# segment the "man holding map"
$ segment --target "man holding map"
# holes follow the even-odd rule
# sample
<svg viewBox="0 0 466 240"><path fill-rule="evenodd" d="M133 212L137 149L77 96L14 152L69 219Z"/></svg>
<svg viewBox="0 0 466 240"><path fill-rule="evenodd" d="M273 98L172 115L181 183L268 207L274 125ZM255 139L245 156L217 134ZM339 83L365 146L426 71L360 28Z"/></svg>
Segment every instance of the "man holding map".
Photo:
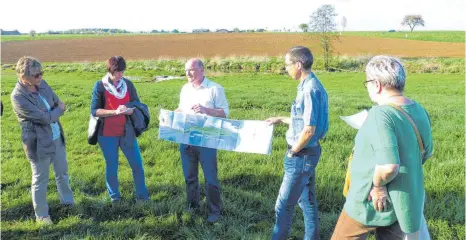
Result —
<svg viewBox="0 0 466 240"><path fill-rule="evenodd" d="M313 63L313 58L312 54L308 48L299 46L289 49L285 57L286 69L291 78L299 81L296 98L291 107L291 117L273 117L266 120L269 124L285 123L290 125L285 137L289 146L284 161L284 168L285 174L279 192L275 207L276 215L276 221L273 232L272 239L286 239L289 233L293 214L296 203L301 207L303 212L305 225L305 234L304 239L319 239L319 234L318 227L319 223L318 212L318 205L315 190L315 169L318 163L321 153L321 148L319 142L325 135L328 129L328 96L323 86L311 70Z"/></svg>
<svg viewBox="0 0 466 240"><path fill-rule="evenodd" d="M199 162L204 172L206 192L206 198L208 213L207 221L213 223L217 221L220 217L222 204L220 194L220 185L217 174L217 149L203 147L183 144L180 144L180 153L182 162L182 166L186 185L188 208L193 211L199 208L200 195L199 191L198 168ZM180 102L176 111L191 114L199 114L216 117L225 118L228 116L229 110L228 104L223 87L216 83L211 81L204 76L204 67L203 62L199 59L189 59L185 65L185 71L188 82L182 87L180 95Z"/></svg>

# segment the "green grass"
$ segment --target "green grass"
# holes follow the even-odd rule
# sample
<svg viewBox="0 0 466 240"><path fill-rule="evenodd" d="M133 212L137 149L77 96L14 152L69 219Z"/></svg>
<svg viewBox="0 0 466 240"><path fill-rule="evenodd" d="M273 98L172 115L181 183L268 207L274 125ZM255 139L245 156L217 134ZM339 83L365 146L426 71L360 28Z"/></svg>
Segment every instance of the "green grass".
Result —
<svg viewBox="0 0 466 240"><path fill-rule="evenodd" d="M222 185L223 217L219 224L213 226L206 224L205 203L201 215L192 215L184 211L185 188L177 144L158 140L158 114L160 109L176 109L179 99L179 91L186 80L175 80L157 83L134 81L142 101L150 106L151 118L150 130L138 138L144 161L146 182L152 199L147 203L135 203L132 175L125 158L120 154L119 178L123 201L122 205L111 207L105 185L105 166L99 147L88 145L86 141L90 97L93 84L102 74L93 72L46 73L45 78L68 107L67 112L61 118L67 140L67 154L72 187L77 204L74 208L68 209L59 206L56 186L51 173L48 194L51 216L56 225L48 228L41 228L35 224L30 192L31 176L30 166L22 148L19 123L11 110L9 96L16 80L13 70L5 70L2 74L2 98L5 108L1 123L2 142L1 149L2 172L1 179L2 221L1 236L6 239L230 239L269 239L275 219L274 214L275 201L283 175L283 158L286 147L285 136L286 126L275 127L272 154L264 155L219 151L219 177ZM464 75L409 74L406 94L426 107L431 116L435 149L434 156L424 166L427 197L425 213L432 239L465 239L464 162ZM317 169L317 197L319 201L321 239L329 239L344 202L342 191L347 157L351 151L356 131L345 124L338 116L352 114L372 105L362 84L365 76L361 73L318 73L329 94L330 108L330 130L322 143L323 153ZM220 75L210 78L224 86L230 104L231 118L259 120L278 115L288 115L291 103L294 99L297 83L285 75L261 74L248 74ZM291 234L301 240L304 230L301 210L297 206ZM142 70L127 70L126 76L144 76L148 74Z"/></svg>
<svg viewBox="0 0 466 240"><path fill-rule="evenodd" d="M398 32L376 31L366 32L362 31L362 32L353 31L346 32L342 32L342 36L355 36L376 37L385 38L404 39L425 41L446 42L450 42L465 43L465 31L420 31L415 29L413 32L406 31ZM405 36L408 35L408 37Z"/></svg>
<svg viewBox="0 0 466 240"><path fill-rule="evenodd" d="M212 58L203 59L206 68L210 71L225 73L255 73L259 72L268 73L285 73L285 68L282 56L275 57L237 56L238 57ZM464 66L465 62L464 58L406 58L401 60L409 73L452 73L456 74L460 73L464 74L465 70ZM147 60L129 61L127 64L127 70L143 71L144 76L157 73L159 75L167 74L174 75L184 75L184 66L186 59L169 59L161 58L156 60ZM43 63L45 72L98 72L104 74L106 67L106 62L49 63ZM330 59L330 67L336 71L347 72L363 72L368 62L372 56L359 56L355 57L341 56L335 56ZM313 69L317 71L324 71L324 64L323 57L317 56L313 65ZM15 69L15 64L2 64L2 69Z"/></svg>

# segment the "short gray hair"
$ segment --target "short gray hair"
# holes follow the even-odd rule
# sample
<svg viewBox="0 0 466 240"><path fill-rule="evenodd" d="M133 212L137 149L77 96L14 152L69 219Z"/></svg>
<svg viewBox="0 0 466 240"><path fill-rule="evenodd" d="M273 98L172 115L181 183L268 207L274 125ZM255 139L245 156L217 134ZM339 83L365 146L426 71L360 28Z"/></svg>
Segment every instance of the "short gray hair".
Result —
<svg viewBox="0 0 466 240"><path fill-rule="evenodd" d="M401 91L405 91L404 90L406 79L406 73L403 65L399 59L391 56L380 55L372 58L368 63L365 70L367 80L378 80L381 82L383 87L384 87Z"/></svg>
<svg viewBox="0 0 466 240"><path fill-rule="evenodd" d="M300 62L303 66L304 69L308 71L312 69L313 61L313 56L309 48L301 46L297 46L292 48L287 51L287 55L289 56L290 61L295 62Z"/></svg>
<svg viewBox="0 0 466 240"><path fill-rule="evenodd" d="M204 69L204 65L201 59L195 58L191 59L187 61L190 62L194 63L197 68Z"/></svg>
<svg viewBox="0 0 466 240"><path fill-rule="evenodd" d="M28 76L26 77L32 76L41 72L42 68L40 61L30 56L24 56L19 59L16 65L16 70L18 75L23 76Z"/></svg>

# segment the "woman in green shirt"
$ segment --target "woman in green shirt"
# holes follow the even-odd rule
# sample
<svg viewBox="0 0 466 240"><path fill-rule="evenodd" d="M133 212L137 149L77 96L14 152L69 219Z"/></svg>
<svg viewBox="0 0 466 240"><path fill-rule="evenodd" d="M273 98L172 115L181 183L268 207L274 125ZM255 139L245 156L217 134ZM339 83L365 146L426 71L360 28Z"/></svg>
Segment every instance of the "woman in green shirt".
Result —
<svg viewBox="0 0 466 240"><path fill-rule="evenodd" d="M408 98L403 94L406 78L406 74L403 66L397 58L386 56L376 56L370 60L366 67L366 79L363 83L367 90L370 98L377 105L370 109L366 120L359 130L356 136L353 158L349 167L351 179L345 204L331 239L365 239L370 231L375 231L377 239L403 239L407 236L417 238L423 216L424 194L424 181L422 165L432 154L433 147L430 120L426 110L418 103ZM421 151L416 132L411 122L410 117L417 129L425 151Z"/></svg>

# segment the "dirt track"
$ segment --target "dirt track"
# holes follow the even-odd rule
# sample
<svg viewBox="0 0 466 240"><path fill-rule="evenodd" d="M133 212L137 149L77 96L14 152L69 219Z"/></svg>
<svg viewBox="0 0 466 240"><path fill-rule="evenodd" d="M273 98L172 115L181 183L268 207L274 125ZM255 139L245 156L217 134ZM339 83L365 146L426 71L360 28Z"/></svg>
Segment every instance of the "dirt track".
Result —
<svg viewBox="0 0 466 240"><path fill-rule="evenodd" d="M163 58L233 56L276 56L283 55L286 50L295 45L302 45L310 47L315 56L322 52L317 39L312 39L303 34L244 34L189 34L130 36L119 36L85 39L45 40L6 42L1 42L1 57L2 63L15 63L21 56L28 55L34 56L43 62L62 62L103 61L114 55L121 55L128 59L134 60L141 59L154 59ZM461 43L453 43L390 39L349 36L340 37L341 42L335 42L335 54L352 56L365 55L387 54L402 57L450 57L465 58L465 45Z"/></svg>

